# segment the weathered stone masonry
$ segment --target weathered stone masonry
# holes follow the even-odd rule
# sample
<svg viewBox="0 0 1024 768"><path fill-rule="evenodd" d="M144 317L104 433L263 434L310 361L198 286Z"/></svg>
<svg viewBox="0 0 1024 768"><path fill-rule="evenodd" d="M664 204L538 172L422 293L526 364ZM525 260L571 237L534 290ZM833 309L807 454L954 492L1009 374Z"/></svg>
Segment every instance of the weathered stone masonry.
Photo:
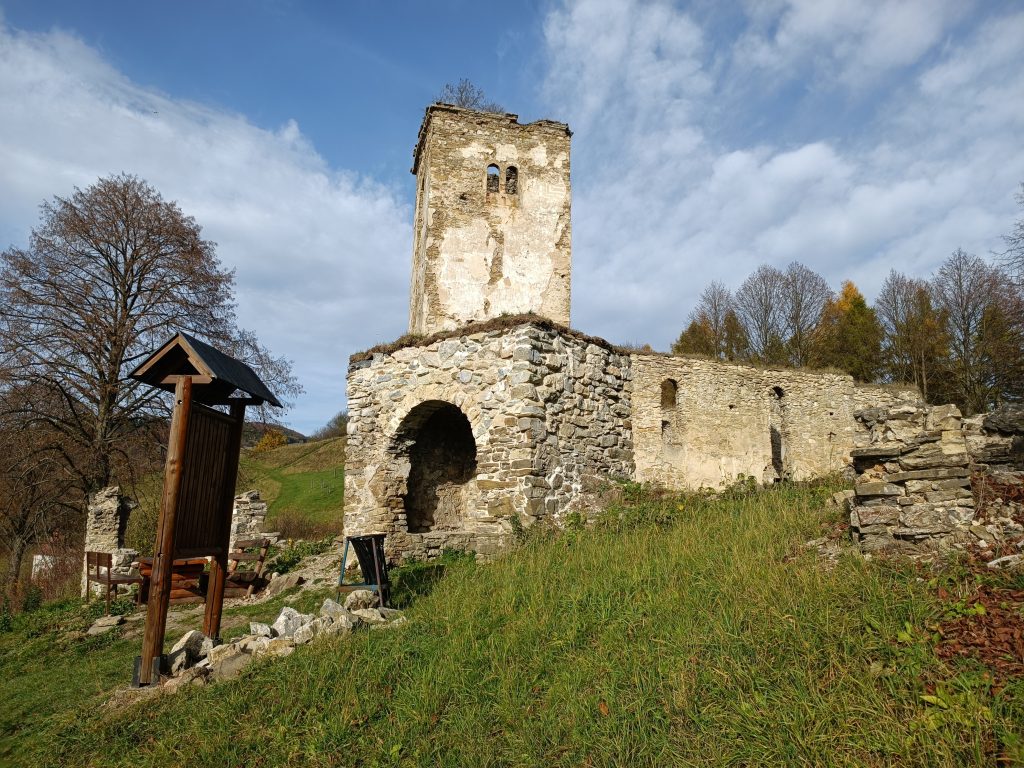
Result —
<svg viewBox="0 0 1024 768"><path fill-rule="evenodd" d="M349 421L345 528L348 535L377 531L388 533L388 549L406 556L430 556L449 546L487 554L502 546L513 529L513 517L526 526L543 517L557 518L569 509L588 480L633 475L629 359L611 348L541 324L528 323L510 328L457 336L422 347L409 347L352 363L349 373Z"/></svg>
<svg viewBox="0 0 1024 768"><path fill-rule="evenodd" d="M760 482L808 478L847 467L859 432L867 430L853 418L859 408L896 405L913 394L856 386L849 376L793 371L768 371L746 366L627 352L569 329L571 241L568 126L546 119L522 126L515 115L480 113L446 105L432 105L426 112L413 156L417 187L408 347L384 347L352 358L348 372L349 434L346 463L345 533L385 532L389 553L396 558L435 556L444 548L470 549L486 556L501 547L517 525L556 519L584 503L588 486L613 477L633 478L679 488L720 487L746 475Z"/></svg>
<svg viewBox="0 0 1024 768"><path fill-rule="evenodd" d="M784 479L803 480L846 469L858 433L866 429L854 419L854 412L869 406L885 406L917 399L916 391L859 386L848 375L783 369L775 370L703 360L649 354L632 356L634 385L633 416L636 450L636 479L679 488L719 488L745 475L766 484Z"/></svg>
<svg viewBox="0 0 1024 768"><path fill-rule="evenodd" d="M411 333L428 334L505 314L535 313L564 325L569 324L571 247L569 159L570 135L567 125L545 119L521 126L514 114L483 113L440 104L428 107L414 153L413 173L418 177L409 329Z"/></svg>

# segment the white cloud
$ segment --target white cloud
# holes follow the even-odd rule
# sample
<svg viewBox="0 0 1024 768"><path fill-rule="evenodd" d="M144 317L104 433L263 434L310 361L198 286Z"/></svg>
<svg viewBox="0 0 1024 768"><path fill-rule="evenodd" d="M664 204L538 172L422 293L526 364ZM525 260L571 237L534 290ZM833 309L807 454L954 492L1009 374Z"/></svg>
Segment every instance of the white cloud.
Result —
<svg viewBox="0 0 1024 768"><path fill-rule="evenodd" d="M790 0L783 2L771 1L749 4L751 27L736 43L735 54L740 64L763 68L779 75L806 75L811 67L820 78L838 80L848 85L863 86L870 84L889 71L911 65L944 40L948 30L971 11L971 3L955 0Z"/></svg>
<svg viewBox="0 0 1024 768"><path fill-rule="evenodd" d="M292 120L275 131L262 130L237 114L181 100L134 84L83 42L65 33L25 34L3 27L0 19L0 243L25 243L40 201L92 184L98 177L124 171L141 176L200 223L226 266L236 268L240 323L253 330L276 353L291 357L306 391L288 418L299 430L312 430L344 406L344 383L348 354L373 342L393 338L404 332L411 240L411 213L392 191L356 175L331 169Z"/></svg>
<svg viewBox="0 0 1024 768"><path fill-rule="evenodd" d="M607 2L580 0L550 14L545 30L551 67L545 89L553 112L569 122L574 134L574 325L617 340L648 340L664 349L678 332L701 289L713 279L735 286L760 263L802 262L824 274L834 286L850 277L871 297L892 267L925 276L957 246L986 255L1018 214L1013 195L1024 175L1024 45L1024 13L983 19L951 36L962 7L930 3L873 4L761 2L750 7L749 25L732 40L714 42L684 10L664 2L616 2L610 20L601 22ZM748 103L736 98L737 83L768 88L764 67L774 66L773 76L802 77L797 66L816 61L830 74L817 76L815 88L827 91L825 102L809 88L772 105L783 113L826 102L842 108L853 99L862 113L856 126L828 119L818 133L792 144L767 121L749 144L730 144L736 125L762 125L764 98ZM664 30L685 30L686 45L664 46ZM637 70L658 72L658 87L629 75ZM760 54L749 55L754 40L761 40ZM876 88L871 78L889 72Z"/></svg>

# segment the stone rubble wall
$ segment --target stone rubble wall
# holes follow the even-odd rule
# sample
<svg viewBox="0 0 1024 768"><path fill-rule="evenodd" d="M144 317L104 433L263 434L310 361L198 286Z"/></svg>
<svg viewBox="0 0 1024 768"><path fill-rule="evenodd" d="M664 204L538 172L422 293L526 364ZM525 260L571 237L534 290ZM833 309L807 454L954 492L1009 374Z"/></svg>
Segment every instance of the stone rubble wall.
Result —
<svg viewBox="0 0 1024 768"><path fill-rule="evenodd" d="M235 541L255 538L260 536L264 533L265 521L269 505L262 501L259 490L251 490L235 497L233 504L229 550L234 549Z"/></svg>
<svg viewBox="0 0 1024 768"><path fill-rule="evenodd" d="M445 105L432 105L426 112L414 158L417 187L409 331L425 335L505 314L532 312L565 325L569 323L571 246L570 201L570 133L566 125L544 119L522 126L515 115L478 112ZM497 191L487 190L487 167L492 164L499 166L502 181ZM505 176L510 166L518 169L518 189L506 193Z"/></svg>
<svg viewBox="0 0 1024 768"><path fill-rule="evenodd" d="M918 399L916 391L857 385L848 375L791 370L769 370L746 365L652 354L633 354L632 359L636 479L677 488L723 488L744 475L766 485L778 479L805 480L847 468L859 434L865 430L854 418L854 412L869 406L887 406ZM668 379L677 383L675 405L662 406L662 383Z"/></svg>
<svg viewBox="0 0 1024 768"><path fill-rule="evenodd" d="M388 533L388 551L404 558L435 556L445 548L467 549L488 556L504 545L514 529L513 518L525 526L545 517L557 517L570 506L589 478L632 473L628 358L562 331L529 324L449 338L421 347L408 347L351 363L348 380L349 421L346 460L345 535L379 532ZM438 401L456 406L468 419L476 446L476 474L462 489L463 518L460 525L413 534L408 530L403 501L411 468L405 429L417 406Z"/></svg>
<svg viewBox="0 0 1024 768"><path fill-rule="evenodd" d="M857 473L851 512L851 528L863 551L894 550L914 554L970 544L984 548L1023 532L1020 504L988 498L981 510L976 500L983 488L1018 486L1024 483L1021 467L1020 436L998 431L999 417L990 422L985 415L964 420L955 405L929 406L921 404L883 408L869 408L857 413L857 419L868 429L866 444L852 451Z"/></svg>
<svg viewBox="0 0 1024 768"><path fill-rule="evenodd" d="M112 569L115 575L138 575L131 566L138 556L138 551L122 547L129 517L135 505L127 496L122 496L119 486L111 486L102 489L91 495L88 501L84 551L107 552L113 554ZM81 593L83 597L87 597L87 562L83 554Z"/></svg>

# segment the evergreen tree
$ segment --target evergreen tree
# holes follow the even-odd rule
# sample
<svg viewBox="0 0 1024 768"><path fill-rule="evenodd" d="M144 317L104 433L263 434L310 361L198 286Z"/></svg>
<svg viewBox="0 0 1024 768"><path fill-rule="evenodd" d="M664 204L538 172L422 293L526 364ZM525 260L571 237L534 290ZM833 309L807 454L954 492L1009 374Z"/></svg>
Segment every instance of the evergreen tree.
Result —
<svg viewBox="0 0 1024 768"><path fill-rule="evenodd" d="M874 381L881 370L883 330L876 316L852 281L847 280L843 284L839 296L835 299L829 299L823 311L815 359L816 364L841 369L863 383Z"/></svg>

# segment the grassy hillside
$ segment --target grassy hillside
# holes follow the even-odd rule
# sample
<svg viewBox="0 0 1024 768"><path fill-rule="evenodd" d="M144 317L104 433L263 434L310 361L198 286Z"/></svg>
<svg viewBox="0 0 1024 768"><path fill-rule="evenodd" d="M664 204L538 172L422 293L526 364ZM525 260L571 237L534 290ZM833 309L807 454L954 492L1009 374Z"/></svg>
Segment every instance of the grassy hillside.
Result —
<svg viewBox="0 0 1024 768"><path fill-rule="evenodd" d="M788 488L719 498L647 496L631 485L596 528L555 535L534 534L526 544L492 564L456 563L430 594L412 603L405 627L321 641L275 663L254 665L240 681L188 691L116 714L84 705L59 717L43 763L102 765L466 765L566 766L647 765L1003 765L1022 758L1024 683L966 658L943 662L936 651L938 621L965 613L978 580L1003 580L1021 590L1021 577L871 561L847 554L829 569L802 542L842 526L840 511L823 507L829 488ZM96 654L72 662L111 684Z"/></svg>
<svg viewBox="0 0 1024 768"><path fill-rule="evenodd" d="M239 491L258 489L269 506L267 525L268 530L281 530L284 535L299 538L306 538L330 533L341 534L343 510L345 438L335 439L288 445L257 453L251 451L244 453L241 459L238 486Z"/></svg>
<svg viewBox="0 0 1024 768"><path fill-rule="evenodd" d="M280 531L287 538L317 538L342 532L343 512L345 437L318 441L287 445L261 452L243 451L240 462L237 490L241 492L258 489L269 506L266 530ZM130 518L125 545L150 555L155 535L157 515L163 480L162 473L155 473L141 479L134 488L139 505Z"/></svg>

